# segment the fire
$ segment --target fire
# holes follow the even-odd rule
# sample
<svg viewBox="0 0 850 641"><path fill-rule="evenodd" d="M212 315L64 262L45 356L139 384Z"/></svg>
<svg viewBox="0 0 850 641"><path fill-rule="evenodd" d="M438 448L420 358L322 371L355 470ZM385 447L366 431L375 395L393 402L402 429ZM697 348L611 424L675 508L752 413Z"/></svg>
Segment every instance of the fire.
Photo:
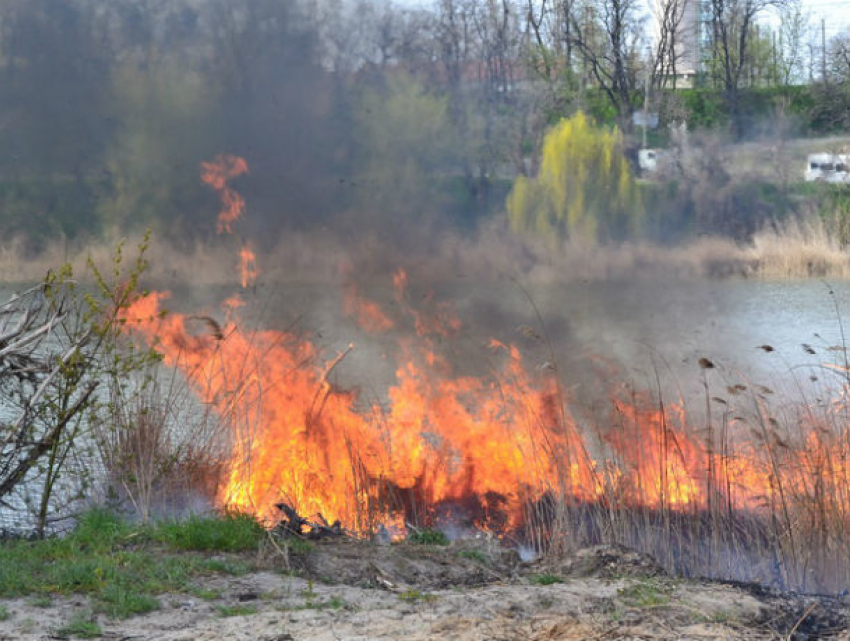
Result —
<svg viewBox="0 0 850 641"><path fill-rule="evenodd" d="M217 228L219 234L225 232L232 233L231 225L242 216L245 209L245 202L241 195L228 186L228 181L248 172L247 162L242 158L229 155L219 155L214 161L201 163L201 180L219 192L223 208L219 215Z"/></svg>
<svg viewBox="0 0 850 641"><path fill-rule="evenodd" d="M574 417L570 400L553 368L528 367L518 347L494 339L488 343L493 370L482 376L456 375L446 346L462 325L452 308L427 294L419 307L410 303L408 274L401 269L391 277L396 303L390 312L375 301L362 299L354 285L345 288L342 309L369 333L393 332L397 362L394 381L380 402L367 403L354 392L334 386L331 374L355 346L326 359L309 338L290 332L247 329L238 314L245 301L236 296L224 302L226 322L217 335L190 332L187 315L161 313L167 293L156 292L137 300L127 314L127 325L160 350L168 364L180 368L204 402L211 404L232 429L232 450L227 474L217 498L219 505L249 511L271 522L279 516L274 505L283 499L303 515L318 515L362 533L390 527L395 535L407 518L433 519L439 510L462 509L475 515L478 526L498 531L521 528L529 508L550 498L622 506L640 506L681 511L705 509L722 494L737 507L756 509L778 493L776 469L785 469L785 483L805 491L813 470L825 460L848 460L816 437L806 446L810 457L794 466L765 457L757 447L718 445L714 436L695 435L678 405L654 406L649 397L612 400L610 426L592 430ZM248 170L245 162L226 156L204 166L204 180L222 192L222 201L239 207L224 210L218 222L228 230L245 203L228 189L227 180ZM247 247L242 250L242 287L247 287L258 275L255 256Z"/></svg>
<svg viewBox="0 0 850 641"><path fill-rule="evenodd" d="M343 356L323 365L312 342L290 334L271 331L248 332L233 320L222 329L223 341L207 335L190 335L184 315L160 315L161 303L168 295L159 292L138 300L126 319L164 354L167 363L181 368L205 401L234 423L234 449L228 478L218 498L222 505L249 510L271 520L276 516L275 504L284 499L304 514L320 514L329 521L339 519L353 529L365 530L402 508L401 494L424 510L439 503L467 501L472 497L502 496L511 527L520 525L523 491L538 496L557 485L557 471L545 451L546 446L567 445L551 406L551 382L541 381L539 387L524 378L522 359L517 349L507 347L502 370L503 381L434 375L450 366L440 358L412 351L397 370L397 382L388 392L389 406L358 407L358 399L348 391L337 389L328 380L328 373ZM581 468L575 468L576 483L583 482Z"/></svg>
<svg viewBox="0 0 850 641"><path fill-rule="evenodd" d="M355 318L359 326L369 333L380 333L393 328L395 324L382 310L378 304L372 301L366 300L358 296L356 285L350 284L344 288L343 308L345 316Z"/></svg>
<svg viewBox="0 0 850 641"><path fill-rule="evenodd" d="M240 249L240 261L241 283L243 290L253 285L260 273L256 263L256 255L247 244Z"/></svg>

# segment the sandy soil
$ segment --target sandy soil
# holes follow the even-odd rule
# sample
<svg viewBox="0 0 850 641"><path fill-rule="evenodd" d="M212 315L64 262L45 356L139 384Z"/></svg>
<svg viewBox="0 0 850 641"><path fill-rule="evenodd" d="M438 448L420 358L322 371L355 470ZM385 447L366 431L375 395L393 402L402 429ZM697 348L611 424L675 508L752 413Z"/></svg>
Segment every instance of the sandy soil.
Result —
<svg viewBox="0 0 850 641"><path fill-rule="evenodd" d="M462 568L473 567L465 561L488 567L490 577L461 570L449 577L434 559L457 559L457 549L412 551L373 546L355 562L361 573L352 572L356 550L365 551L358 546L322 546L308 555L336 565L347 583L319 583L306 563L290 565L290 572L266 571L238 577L210 577L196 583L194 592L207 591L203 596L161 595L159 611L120 622L97 616L104 638L159 640L220 639L282 641L286 640L447 639L794 639L835 638L850 639L846 605L839 600L775 594L755 587L702 581L684 581L665 576L648 559L618 548L595 548L555 563L507 566L509 562L463 558ZM11 616L0 624L0 639L64 639L57 631L74 616L92 612L85 597L55 599L48 607L39 607L31 598L4 602ZM430 588L444 580L457 580L455 586ZM543 577L557 577L563 581L542 586ZM406 582L413 575L421 579L416 585Z"/></svg>

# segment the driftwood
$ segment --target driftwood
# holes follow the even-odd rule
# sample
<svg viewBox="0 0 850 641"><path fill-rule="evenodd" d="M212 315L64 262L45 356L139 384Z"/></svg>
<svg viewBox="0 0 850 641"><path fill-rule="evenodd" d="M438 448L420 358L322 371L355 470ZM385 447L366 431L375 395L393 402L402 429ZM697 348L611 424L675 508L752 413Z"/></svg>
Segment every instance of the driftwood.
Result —
<svg viewBox="0 0 850 641"><path fill-rule="evenodd" d="M311 540L317 540L332 537L349 536L350 534L337 519L333 524L329 524L322 514L317 514L318 522L311 521L299 515L295 509L285 502L281 502L275 505L283 513L283 518L273 531L283 537L295 536Z"/></svg>

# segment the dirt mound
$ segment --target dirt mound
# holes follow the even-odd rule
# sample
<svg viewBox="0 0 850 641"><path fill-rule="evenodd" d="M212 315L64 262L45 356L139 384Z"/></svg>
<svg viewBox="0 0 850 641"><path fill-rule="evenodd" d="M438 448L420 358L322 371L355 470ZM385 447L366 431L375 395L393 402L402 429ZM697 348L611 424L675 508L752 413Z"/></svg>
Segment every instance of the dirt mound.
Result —
<svg viewBox="0 0 850 641"><path fill-rule="evenodd" d="M424 545L407 542L385 545L346 539L330 539L317 542L305 553L293 555L291 559L292 569L302 576L329 584L341 584L359 587L403 590L412 588L433 590L454 587L474 587L510 579L516 572L521 561L516 551L501 547L498 541L482 538L454 542L446 546Z"/></svg>
<svg viewBox="0 0 850 641"><path fill-rule="evenodd" d="M539 569L564 577L591 577L612 579L626 577L652 577L667 576L666 571L651 557L620 545L610 544L583 549L567 557L558 559L546 559L536 564Z"/></svg>

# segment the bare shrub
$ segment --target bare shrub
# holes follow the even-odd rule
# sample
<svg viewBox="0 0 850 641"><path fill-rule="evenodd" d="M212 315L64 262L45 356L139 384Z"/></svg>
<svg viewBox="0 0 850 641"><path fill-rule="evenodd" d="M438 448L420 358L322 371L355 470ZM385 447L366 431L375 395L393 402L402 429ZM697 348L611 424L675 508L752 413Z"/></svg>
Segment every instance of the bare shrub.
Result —
<svg viewBox="0 0 850 641"><path fill-rule="evenodd" d="M109 381L107 411L96 424L95 438L107 478L114 495L129 502L139 519L146 522L153 516L190 511L213 504L225 471L229 444L224 423L209 407L198 402L184 379L175 371L169 371L155 363L132 378L116 377Z"/></svg>
<svg viewBox="0 0 850 641"><path fill-rule="evenodd" d="M0 390L3 394L3 417L0 421L0 499L16 493L32 514L37 533L44 534L57 509L67 517L70 504L84 495L94 480L86 462L91 430L91 417L98 415L100 391L106 372L134 372L147 361L148 352L122 351L118 344L122 314L136 297L138 279L145 268L145 238L135 261L128 266L122 259L122 247L120 243L112 256L111 271L105 275L89 262L88 278L94 283L94 290L80 288L69 263L49 273L41 284L11 298L0 310Z"/></svg>

